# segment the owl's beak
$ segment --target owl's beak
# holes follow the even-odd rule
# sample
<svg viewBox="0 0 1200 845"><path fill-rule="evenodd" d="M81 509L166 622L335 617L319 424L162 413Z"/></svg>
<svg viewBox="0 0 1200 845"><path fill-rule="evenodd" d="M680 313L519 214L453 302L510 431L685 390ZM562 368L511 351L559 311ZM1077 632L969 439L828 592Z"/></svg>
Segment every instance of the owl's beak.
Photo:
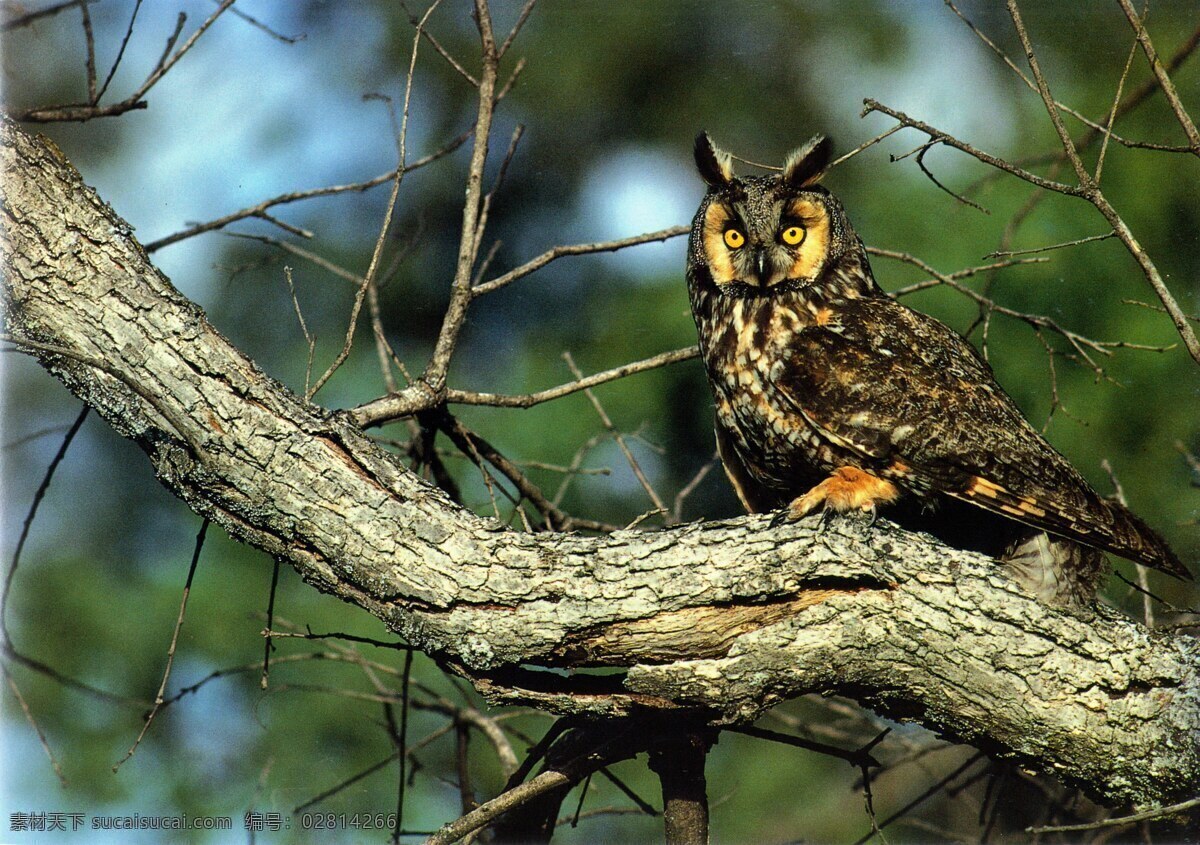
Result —
<svg viewBox="0 0 1200 845"><path fill-rule="evenodd" d="M768 282L768 263L769 259L765 247L760 246L753 248L752 257L752 261L759 287L765 287Z"/></svg>

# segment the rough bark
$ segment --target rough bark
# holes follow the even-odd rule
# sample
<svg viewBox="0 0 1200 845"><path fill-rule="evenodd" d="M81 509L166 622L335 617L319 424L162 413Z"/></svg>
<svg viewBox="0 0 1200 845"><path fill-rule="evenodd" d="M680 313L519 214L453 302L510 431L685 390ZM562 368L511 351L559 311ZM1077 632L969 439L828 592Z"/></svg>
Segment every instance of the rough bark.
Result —
<svg viewBox="0 0 1200 845"><path fill-rule="evenodd" d="M364 436L349 414L316 408L274 381L230 344L150 263L128 227L89 187L54 147L7 122L0 128L6 177L2 209L7 333L115 429L142 446L164 486L237 538L289 563L311 584L371 612L410 642L458 669L496 702L528 702L555 712L613 716L657 708L686 708L716 724L748 721L785 698L816 691L837 692L1080 784L1104 801L1144 803L1180 799L1195 790L1200 772L1200 650L1191 636L1156 633L1108 610L1071 614L1044 607L1015 588L989 559L952 550L889 525L837 520L770 528L766 518L741 518L653 532L628 531L600 537L516 532L456 506ZM563 676L519 667L625 666L621 674Z"/></svg>

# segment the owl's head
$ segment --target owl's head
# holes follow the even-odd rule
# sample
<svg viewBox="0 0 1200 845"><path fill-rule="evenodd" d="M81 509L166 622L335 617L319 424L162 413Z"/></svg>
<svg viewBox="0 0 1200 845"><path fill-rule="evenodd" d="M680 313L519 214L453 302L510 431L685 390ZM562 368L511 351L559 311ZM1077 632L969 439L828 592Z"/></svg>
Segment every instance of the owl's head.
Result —
<svg viewBox="0 0 1200 845"><path fill-rule="evenodd" d="M689 263L704 266L717 288L732 285L764 290L789 282L799 286L819 280L857 241L837 200L817 183L829 163L831 144L819 135L789 154L779 175L740 178L734 174L732 156L717 147L704 132L695 141L695 161L708 190L693 224Z"/></svg>

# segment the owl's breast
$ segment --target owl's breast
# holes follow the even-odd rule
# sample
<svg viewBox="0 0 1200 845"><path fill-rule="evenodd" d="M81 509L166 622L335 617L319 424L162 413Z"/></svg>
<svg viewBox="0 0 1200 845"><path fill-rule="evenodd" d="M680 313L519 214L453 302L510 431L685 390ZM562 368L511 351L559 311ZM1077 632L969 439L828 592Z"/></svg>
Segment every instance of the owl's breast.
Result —
<svg viewBox="0 0 1200 845"><path fill-rule="evenodd" d="M714 398L718 423L729 433L732 446L752 476L767 487L788 494L807 487L814 475L831 468L835 460L830 448L777 386L798 333L815 323L817 318L807 307L779 304L776 297L737 298L724 309L715 309L707 331L701 330L701 347Z"/></svg>

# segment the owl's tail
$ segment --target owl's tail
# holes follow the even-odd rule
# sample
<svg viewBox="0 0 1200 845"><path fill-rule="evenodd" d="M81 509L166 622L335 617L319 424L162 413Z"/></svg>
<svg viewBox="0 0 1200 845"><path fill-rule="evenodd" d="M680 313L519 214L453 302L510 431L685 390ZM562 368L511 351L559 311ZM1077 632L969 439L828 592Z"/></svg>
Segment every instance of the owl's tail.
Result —
<svg viewBox="0 0 1200 845"><path fill-rule="evenodd" d="M1119 503L1108 500L1100 500L1110 517L1110 532L1104 547L1117 554L1182 579L1192 580L1192 575L1162 537L1138 517Z"/></svg>
<svg viewBox="0 0 1200 845"><path fill-rule="evenodd" d="M1014 579L1026 590L1047 604L1082 606L1094 599L1099 582L1105 571L1106 559L1101 551L1034 529L1028 534L1014 541L1001 557Z"/></svg>

